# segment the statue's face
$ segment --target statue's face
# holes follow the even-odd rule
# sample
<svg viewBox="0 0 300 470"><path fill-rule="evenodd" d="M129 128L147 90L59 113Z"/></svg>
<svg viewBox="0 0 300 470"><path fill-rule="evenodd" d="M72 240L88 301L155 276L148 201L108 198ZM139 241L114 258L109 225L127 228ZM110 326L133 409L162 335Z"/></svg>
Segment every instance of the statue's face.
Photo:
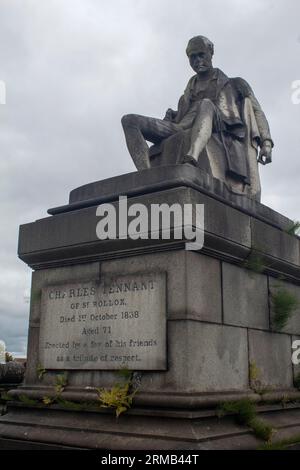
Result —
<svg viewBox="0 0 300 470"><path fill-rule="evenodd" d="M191 66L196 73L199 74L207 72L212 68L212 57L211 53L208 49L207 51L203 52L194 53L189 56L189 61Z"/></svg>

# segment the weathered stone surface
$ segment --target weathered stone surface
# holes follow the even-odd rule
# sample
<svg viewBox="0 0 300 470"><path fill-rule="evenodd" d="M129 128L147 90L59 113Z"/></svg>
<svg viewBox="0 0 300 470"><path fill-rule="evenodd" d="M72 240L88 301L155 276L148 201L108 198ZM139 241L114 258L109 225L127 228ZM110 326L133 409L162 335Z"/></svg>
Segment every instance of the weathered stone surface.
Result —
<svg viewBox="0 0 300 470"><path fill-rule="evenodd" d="M73 413L61 410L25 409L21 411L20 407L11 409L9 413L0 419L0 449L3 450L3 442L1 438L20 439L21 441L14 442L16 446L11 448L18 449L23 439L23 450L27 442L32 446L36 445L36 449L43 448L43 443L47 443L52 451L51 444L98 450L104 449L127 450L160 450L197 450L214 449L257 448L259 444L258 440L254 438L250 429L236 423L234 417L220 419L212 414L193 416L191 412L187 413L181 412L169 417L165 410L146 411L141 409L137 414L125 413L118 421L112 413L87 412ZM236 437L231 444L232 435ZM24 442L24 433L27 438Z"/></svg>
<svg viewBox="0 0 300 470"><path fill-rule="evenodd" d="M268 283L267 276L260 274L226 263L222 263L223 275L223 291L224 313L224 322L228 324L263 329L269 329Z"/></svg>
<svg viewBox="0 0 300 470"><path fill-rule="evenodd" d="M196 173L186 165L180 165L180 171L173 166L125 176L109 182L98 182L74 193L73 206L60 210L60 214L23 227L20 240L20 258L38 270L33 275L33 284L26 384L15 392L40 400L49 393L54 393L57 370L47 371L42 380L37 379L38 354L40 327L41 289L51 285L84 283L94 280L102 281L109 275L132 275L136 273L166 271L167 277L168 336L167 340L168 370L144 370L141 374L141 384L133 408L125 417L139 416L145 433L137 445L157 445L157 420L153 425L153 436L148 433L153 410L161 415L161 423L165 424L166 413L186 414L189 421L192 413L197 422L191 432L190 421L182 434L192 446L190 439L199 427L198 416L202 409L205 414L225 398L232 401L249 395L254 400L261 400L260 396L249 389L248 333L251 342L250 353L261 370L267 387L275 389L263 398L273 402L282 400L282 389L292 387L291 336L250 330L248 328L264 328L263 315L257 313L259 305L265 289L265 278L254 275L253 286L244 269L233 266L228 267L227 288L244 283L244 294L257 307L245 320L247 328L239 327L238 309L247 303L244 297L231 298L227 291L227 305L234 305L236 310L232 323L237 326L217 324L222 321L220 262L241 264L254 244L251 238L251 217L261 219L261 231L255 230L256 243L260 236L271 261L276 263L275 270L285 275L292 265L290 247L285 248L281 254L288 257L279 262L269 245L273 243L273 235L266 241L269 233L265 226L281 232L289 221L280 215L256 202L233 195L229 198L225 187L214 180L214 190L210 188L211 179L200 172ZM204 249L200 253L184 251L184 244L167 240L155 244L149 241L114 240L108 243L97 240L95 231L97 203L116 201L120 192L127 195L126 187L130 193L130 203L143 202L148 208L151 203L192 203L205 204L206 229ZM82 435L87 446L116 444L114 432L105 434L106 421L98 434L88 432L100 418L98 413L93 422L85 414L60 411L62 420L61 435L52 437L53 442L65 437L69 445L82 445ZM96 388L113 386L119 379L113 370L69 370L68 384L64 393L64 399L87 401L92 394L97 399ZM55 422L54 408L36 411L37 424L32 425L30 438L44 441L51 435L47 427L41 439L41 431L46 414ZM25 428L20 431L20 415L27 409L19 404L15 424L7 424L11 417L11 410L6 416L7 420L1 428L10 439L22 439ZM118 443L124 448L132 435L140 434L140 424L129 422L126 436L121 429ZM165 438L158 442L171 447L183 444L176 435L174 442L170 443L170 429L174 428L173 416L169 425L165 427ZM293 264L294 280L300 279L300 268ZM115 417L104 411L104 421L108 416L114 427ZM24 419L26 427L32 416L31 409ZM77 438L72 434L75 421L78 428ZM232 313L225 309L225 322ZM79 415L84 424L77 425ZM86 207L81 211L77 203ZM134 375L139 380L140 374Z"/></svg>
<svg viewBox="0 0 300 470"><path fill-rule="evenodd" d="M148 187L138 187L137 192L140 196L128 198L128 205L136 203L142 203L149 208L150 204L175 203L182 205L187 204L205 204L205 230L204 253L232 261L240 261L246 258L252 246L260 247L260 241L265 244L266 255L269 259L270 268L281 274L295 278L300 277L299 256L299 240L285 233L281 228L288 225L288 220L260 205L255 216L261 219L270 220L273 226L253 218L252 225L255 241L251 235L251 216L255 215L247 208L212 197L203 188L197 187L196 183L183 170L182 177L178 173L177 186L160 191L156 190L158 180ZM124 239L100 241L96 235L96 225L99 220L96 216L96 204L95 200L86 201L87 207L78 211L73 211L44 219L22 226L20 230L19 256L34 269L41 269L71 264L83 263L109 258L113 252L113 257L120 257L169 249L174 249L175 242L179 248L184 246L184 241L169 240L128 240ZM274 236L279 244L282 236L285 241L286 247L282 254L283 258L274 258L274 254L270 253L270 245L274 244ZM271 229L271 243L265 242L266 232ZM287 244L291 242L292 250ZM189 165L181 165L184 169ZM285 260L285 250L288 256ZM133 185L135 180L132 175ZM296 251L296 256L291 256ZM117 201L115 195L113 201ZM153 191L149 193L151 187Z"/></svg>
<svg viewBox="0 0 300 470"><path fill-rule="evenodd" d="M286 282L271 277L269 278L270 296L271 317L271 321L272 329L276 330L277 328L273 320L275 315L272 302L272 296L282 289L287 291L293 295L296 300L297 298L299 303L297 309L293 310L287 324L281 331L285 333L288 333L296 335L300 335L300 286L299 286Z"/></svg>
<svg viewBox="0 0 300 470"><path fill-rule="evenodd" d="M221 286L221 268L220 261L210 257L198 253L190 252L186 252L186 278L185 282L186 290L186 313L188 318L194 318L202 321L222 323L222 309Z"/></svg>
<svg viewBox="0 0 300 470"><path fill-rule="evenodd" d="M70 284L62 284L44 288L42 294L40 338L40 346L39 350L40 362L45 369L111 370L125 368L136 370L161 370L166 368L166 286L165 273L153 273L105 277L101 283L93 281Z"/></svg>
<svg viewBox="0 0 300 470"><path fill-rule="evenodd" d="M169 371L164 373L148 375L144 374L142 381L143 390L162 390L166 389L176 391L203 392L216 392L232 390L248 390L248 356L247 333L246 329L227 326L209 324L193 321L170 321L168 327L168 339Z"/></svg>
<svg viewBox="0 0 300 470"><path fill-rule="evenodd" d="M100 262L91 263L79 264L71 266L64 266L55 268L39 270L33 272L32 277L29 326L28 337L28 356L30 359L27 364L25 376L25 383L41 383L37 376L37 370L39 363L39 358L37 352L39 348L40 322L41 308L42 288L59 283L67 283L81 281L95 280L100 279ZM74 371L74 376L70 377L70 383L79 383L84 384L86 379L90 385L90 383L100 384L98 373L92 372L87 372L86 376L80 377L80 381L76 382L77 375ZM54 383L51 377L51 373L48 373L43 379L43 383Z"/></svg>
<svg viewBox="0 0 300 470"><path fill-rule="evenodd" d="M101 277L109 275L116 275L120 273L125 273L129 275L135 273L149 271L159 271L164 270L167 274L167 294L168 318L185 311L186 305L185 278L186 268L185 269L187 252L183 249L178 251L171 251L167 253L160 253L146 254L138 256L134 256L104 261L101 264Z"/></svg>
<svg viewBox="0 0 300 470"><path fill-rule="evenodd" d="M159 409L125 413L118 421L112 413L86 412L74 413L56 409L47 410L43 409L25 408L17 407L9 408L9 413L0 418L0 450L64 450L64 445L69 450L81 449L108 450L158 450L173 450L177 451L186 450L254 450L262 445L262 441L254 436L252 430L247 426L238 424L234 416L229 416L219 419L213 411L195 412L174 411L172 415L170 410ZM258 410L259 416L277 430L275 440L288 439L293 438L300 430L300 422L299 409L287 405L283 407L273 405L269 411L264 407Z"/></svg>
<svg viewBox="0 0 300 470"><path fill-rule="evenodd" d="M124 272L128 273L143 272L146 266L150 271L166 269L168 280L167 296L168 306L168 318L173 319L179 319L192 318L204 321L221 323L222 319L221 292L221 284L220 261L201 254L183 250L166 253L159 253L108 261L101 262L101 274L103 275Z"/></svg>
<svg viewBox="0 0 300 470"><path fill-rule="evenodd" d="M293 377L291 355L292 355L291 344L291 338L289 335L272 333L254 330L249 330L249 354L251 363L255 364L259 371L259 375L258 379L261 383L262 387L271 388L288 388L293 386Z"/></svg>
<svg viewBox="0 0 300 470"><path fill-rule="evenodd" d="M51 285L59 283L70 283L78 281L95 280L100 278L100 263L96 262L94 263L90 263L49 269L39 270L32 273L31 303L30 304L30 324L35 325L39 324L40 317L42 288Z"/></svg>
<svg viewBox="0 0 300 470"><path fill-rule="evenodd" d="M189 165L170 165L150 169L144 172L134 172L87 184L73 190L70 194L70 204L49 210L49 214L57 214L99 204L104 202L117 200L120 194L125 194L129 197L137 196L143 194L158 191L163 191L170 188L177 188L181 187L192 188L201 193L209 195L230 206L238 209L248 215L251 215L282 229L286 229L292 225L292 221L281 214L266 206L252 199L232 193L228 190L227 186L220 181L212 177L205 172L194 168Z"/></svg>
<svg viewBox="0 0 300 470"><path fill-rule="evenodd" d="M251 222L252 240L253 247L259 251L293 264L299 266L299 240L298 238L287 233L259 220L253 217Z"/></svg>
<svg viewBox="0 0 300 470"><path fill-rule="evenodd" d="M38 375L37 371L39 364L39 358L37 353L39 348L39 333L40 329L39 326L29 326L28 335L27 358L27 362L25 374L25 378L24 380L25 384L32 384L39 383Z"/></svg>
<svg viewBox="0 0 300 470"><path fill-rule="evenodd" d="M250 249L251 247L251 228L250 223L251 219L249 215L245 214L238 210L220 202L214 198L206 195L201 194L201 192L190 189L190 201L194 204L200 203L204 204L205 225L204 225L206 234L213 234L218 237L222 237L233 242Z"/></svg>
<svg viewBox="0 0 300 470"><path fill-rule="evenodd" d="M173 240L154 240L150 238L146 240L117 239L107 240L99 240L96 233L96 228L100 218L96 216L96 205L81 210L39 220L33 223L21 226L19 242L19 256L35 268L48 267L47 264L61 265L61 258L66 261L82 259L86 262L91 261L97 256L102 256L109 252L120 253L136 248L145 250L149 247L156 247L163 244L167 245L175 244ZM202 193L191 188L181 187L160 192L155 192L134 198L128 199L128 207L135 203L144 204L149 211L152 204L179 204L183 208L185 204L205 204L205 226L207 245L217 250L228 251L232 245L244 256L251 248L250 223L250 217ZM117 202L112 203L116 208L118 214L119 206ZM174 240L178 245L180 240ZM185 240L181 240L182 246Z"/></svg>

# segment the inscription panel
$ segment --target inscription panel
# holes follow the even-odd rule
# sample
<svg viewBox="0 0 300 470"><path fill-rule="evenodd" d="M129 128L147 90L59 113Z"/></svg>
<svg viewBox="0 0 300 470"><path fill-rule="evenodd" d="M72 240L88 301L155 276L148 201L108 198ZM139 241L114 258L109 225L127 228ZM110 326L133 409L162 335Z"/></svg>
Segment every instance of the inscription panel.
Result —
<svg viewBox="0 0 300 470"><path fill-rule="evenodd" d="M147 274L123 275L111 277L105 277L102 282L96 281L50 286L42 289L39 359L42 366L47 369L114 370L124 367L134 370L166 370L166 273L147 273Z"/></svg>

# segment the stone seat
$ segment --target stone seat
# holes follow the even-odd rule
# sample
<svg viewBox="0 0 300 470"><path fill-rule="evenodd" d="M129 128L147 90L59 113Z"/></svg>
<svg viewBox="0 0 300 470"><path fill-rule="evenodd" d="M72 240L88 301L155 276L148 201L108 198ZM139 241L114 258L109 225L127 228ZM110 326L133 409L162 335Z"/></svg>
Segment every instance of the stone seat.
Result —
<svg viewBox="0 0 300 470"><path fill-rule="evenodd" d="M191 129L181 131L158 143L151 146L149 151L151 168L164 165L173 165L182 163L184 155L187 153L190 145L191 133ZM206 149L202 152L197 165L208 173L212 175L212 169L208 157ZM215 135L213 140L217 140L217 135ZM209 145L211 147L210 142Z"/></svg>

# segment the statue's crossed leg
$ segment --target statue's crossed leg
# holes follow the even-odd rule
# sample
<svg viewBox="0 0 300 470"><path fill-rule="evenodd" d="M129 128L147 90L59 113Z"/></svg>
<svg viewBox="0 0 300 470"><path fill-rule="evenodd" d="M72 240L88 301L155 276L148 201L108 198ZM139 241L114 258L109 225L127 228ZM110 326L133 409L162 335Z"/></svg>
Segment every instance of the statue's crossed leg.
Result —
<svg viewBox="0 0 300 470"><path fill-rule="evenodd" d="M157 143L181 130L178 125L169 121L144 116L135 114L127 114L122 119L122 123L129 152L138 170L150 168L149 149L146 140L153 143Z"/></svg>
<svg viewBox="0 0 300 470"><path fill-rule="evenodd" d="M212 135L214 119L216 115L216 108L210 99L203 99L195 104L184 118L183 123L174 123L170 121L133 114L125 115L122 120L127 146L130 154L138 170L150 168L149 149L146 140L155 144L184 129L192 128L191 139L191 146L184 159L184 163L194 164L196 167L199 156L206 146Z"/></svg>

